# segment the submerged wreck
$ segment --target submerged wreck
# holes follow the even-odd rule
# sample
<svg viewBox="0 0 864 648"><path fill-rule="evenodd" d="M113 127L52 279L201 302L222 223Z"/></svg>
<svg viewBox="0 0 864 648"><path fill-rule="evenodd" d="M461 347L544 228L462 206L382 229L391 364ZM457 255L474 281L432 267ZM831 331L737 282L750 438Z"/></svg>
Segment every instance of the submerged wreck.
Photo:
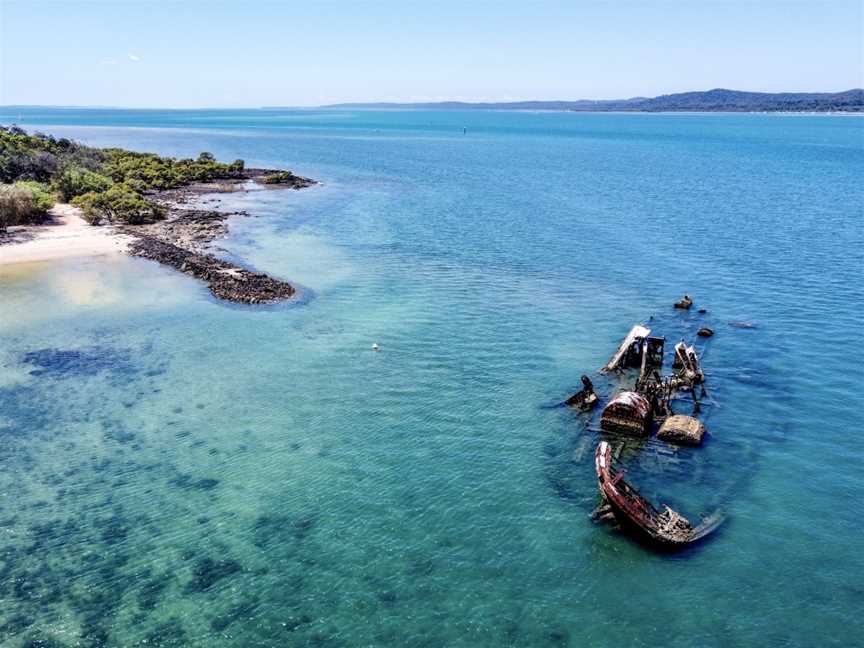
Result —
<svg viewBox="0 0 864 648"><path fill-rule="evenodd" d="M651 337L651 330L644 326L638 324L633 326L609 361L600 369L601 373L606 373L620 369L646 367L652 368L662 366L665 341L665 337Z"/></svg>
<svg viewBox="0 0 864 648"><path fill-rule="evenodd" d="M702 444L704 437L707 432L707 428L703 422L693 417L679 414L668 417L662 424L657 433L657 438L672 443L683 445L697 446Z"/></svg>
<svg viewBox="0 0 864 648"><path fill-rule="evenodd" d="M648 436L651 430L652 416L652 406L648 399L640 393L635 391L624 391L617 394L603 410L601 418L601 428L604 432L621 433L636 436Z"/></svg>
<svg viewBox="0 0 864 648"><path fill-rule="evenodd" d="M582 375L581 380L584 388L570 397L565 401L565 405L584 412L590 410L598 403L599 399L594 390L592 382L588 376Z"/></svg>
<svg viewBox="0 0 864 648"><path fill-rule="evenodd" d="M647 446L644 440L655 434L659 443L653 446L664 454L676 455L680 451L669 448L662 443L693 447L702 445L708 433L705 423L698 417L701 410L700 399L706 396L705 377L696 347L683 341L676 344L668 362L664 360L665 338L653 335L651 328L637 323L630 329L606 364L600 370L605 388L596 393L589 377L582 376L583 389L566 400L565 404L584 413L603 401L601 414L590 417L595 424L599 417L599 430L587 424L589 429L599 431L603 439L595 451L595 466L602 502L591 517L612 521L648 543L659 547L674 548L696 542L713 532L722 522L722 514L716 513L695 524L666 505L657 508L624 479L624 471L613 469L611 441L617 440L621 449ZM683 403L685 393L693 404L692 416L674 411L673 405ZM687 295L676 307L687 310L694 300ZM694 334L705 339L706 326ZM626 440L622 436L639 437L639 441Z"/></svg>
<svg viewBox="0 0 864 648"><path fill-rule="evenodd" d="M676 372L676 376L685 384L692 386L704 383L705 377L700 364L697 352L692 345L688 346L682 341L677 344L674 349L674 353L673 368Z"/></svg>
<svg viewBox="0 0 864 648"><path fill-rule="evenodd" d="M674 549L693 543L707 536L719 527L723 520L722 514L716 513L703 520L698 526L694 527L686 517L666 506L661 511L656 508L625 480L623 471L614 471L612 467L612 453L610 443L601 440L595 454L595 466L599 488L603 501L597 512L601 519L611 516L624 529L647 543L661 548Z"/></svg>

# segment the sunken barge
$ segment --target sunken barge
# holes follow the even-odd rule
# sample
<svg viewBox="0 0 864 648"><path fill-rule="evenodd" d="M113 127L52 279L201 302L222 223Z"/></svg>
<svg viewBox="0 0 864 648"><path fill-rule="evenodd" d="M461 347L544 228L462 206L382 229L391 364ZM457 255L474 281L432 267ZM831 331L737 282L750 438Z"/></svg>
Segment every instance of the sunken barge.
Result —
<svg viewBox="0 0 864 648"><path fill-rule="evenodd" d="M658 510L629 483L625 480L623 471L613 469L611 444L602 440L595 451L595 467L599 488L603 502L596 512L599 517L611 515L620 526L644 542L664 549L675 549L696 542L710 534L722 523L723 519L719 513L704 519L698 526L694 526L687 518L665 505L662 510Z"/></svg>
<svg viewBox="0 0 864 648"><path fill-rule="evenodd" d="M706 396L705 377L696 348L682 341L674 346L670 374L662 376L666 338L653 335L651 329L639 323L631 328L609 360L598 372L603 376L618 378L607 382L619 386L606 401L599 417L599 432L604 437L595 450L595 466L601 503L591 516L597 519L615 522L621 529L649 544L668 549L687 545L706 537L722 523L722 515L715 514L694 525L683 515L665 505L658 509L624 478L624 471L613 469L612 442L625 443L627 437L646 438L653 436L666 443L688 446L701 446L707 433L706 425L697 418L701 412L700 397ZM581 412L587 412L601 401L589 377L582 376L583 389L566 400L565 404ZM693 407L692 415L676 413L671 405L682 400L681 395L692 399ZM686 297L674 306L685 311L692 306L692 298ZM629 370L639 370L634 383L626 384L623 378Z"/></svg>

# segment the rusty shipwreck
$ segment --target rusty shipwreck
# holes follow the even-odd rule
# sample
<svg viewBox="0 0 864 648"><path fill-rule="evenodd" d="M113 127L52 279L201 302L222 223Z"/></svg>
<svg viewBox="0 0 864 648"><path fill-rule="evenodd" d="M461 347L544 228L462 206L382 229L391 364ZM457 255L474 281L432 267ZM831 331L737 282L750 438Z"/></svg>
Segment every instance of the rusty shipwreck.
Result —
<svg viewBox="0 0 864 648"><path fill-rule="evenodd" d="M716 513L702 520L696 527L685 517L667 506L663 506L663 511L659 510L646 499L630 484L624 480L624 472L613 469L611 444L602 440L595 451L595 467L600 491L603 501L597 512L598 517L612 516L620 527L645 542L659 548L674 549L688 545L703 539L714 531L721 525L723 518L721 514Z"/></svg>

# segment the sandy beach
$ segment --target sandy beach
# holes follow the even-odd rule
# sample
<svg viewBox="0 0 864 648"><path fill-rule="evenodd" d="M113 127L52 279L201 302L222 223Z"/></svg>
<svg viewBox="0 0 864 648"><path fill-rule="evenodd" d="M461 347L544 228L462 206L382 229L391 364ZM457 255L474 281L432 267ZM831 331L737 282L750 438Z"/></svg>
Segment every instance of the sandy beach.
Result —
<svg viewBox="0 0 864 648"><path fill-rule="evenodd" d="M7 236L0 238L0 266L10 264L56 260L65 258L98 256L124 253L132 237L116 233L111 226L94 227L87 224L81 217L79 209L68 204L57 204L49 212L51 220L41 225L10 227Z"/></svg>

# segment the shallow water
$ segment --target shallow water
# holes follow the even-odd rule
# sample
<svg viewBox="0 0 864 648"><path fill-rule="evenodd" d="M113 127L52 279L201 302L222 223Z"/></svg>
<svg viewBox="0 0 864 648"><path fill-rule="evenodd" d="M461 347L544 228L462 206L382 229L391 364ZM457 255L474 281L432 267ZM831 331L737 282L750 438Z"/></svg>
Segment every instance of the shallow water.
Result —
<svg viewBox="0 0 864 648"><path fill-rule="evenodd" d="M206 150L253 165L285 166L324 183L305 192L259 191L220 197L225 208L246 209L253 216L233 219L221 253L300 284L304 299L290 305L259 308L219 304L199 282L140 259L90 259L0 269L0 637L2 645L121 646L357 646L808 645L864 642L859 617L863 596L860 362L858 356L864 246L864 121L857 118L735 115L634 115L482 112L34 111L23 114L24 126L86 141L187 156ZM707 323L718 333L701 346L709 376L708 441L703 448L673 451L654 442L624 452L630 476L645 492L694 518L720 508L729 516L721 531L697 548L673 555L656 554L587 519L597 500L591 460L597 437L578 415L554 405L577 389L580 375L601 366L632 323L654 317L655 330L673 342ZM687 291L708 314L674 312L670 305Z"/></svg>

